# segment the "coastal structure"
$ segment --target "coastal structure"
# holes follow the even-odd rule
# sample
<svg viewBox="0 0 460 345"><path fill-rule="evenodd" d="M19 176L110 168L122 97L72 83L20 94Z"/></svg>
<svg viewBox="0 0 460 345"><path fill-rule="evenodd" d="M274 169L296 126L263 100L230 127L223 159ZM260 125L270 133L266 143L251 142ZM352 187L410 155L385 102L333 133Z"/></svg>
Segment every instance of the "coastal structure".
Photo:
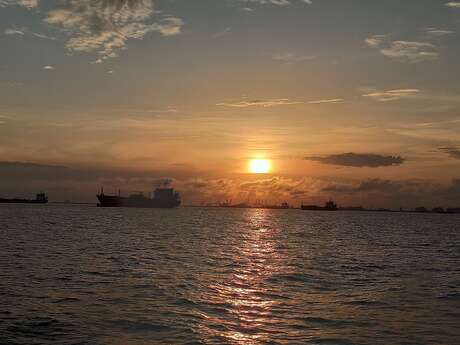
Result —
<svg viewBox="0 0 460 345"><path fill-rule="evenodd" d="M36 194L36 198L34 199L13 198L0 198L0 203L12 203L31 204L44 204L48 203L48 198L46 194L42 192Z"/></svg>
<svg viewBox="0 0 460 345"><path fill-rule="evenodd" d="M335 203L331 200L330 200L326 202L324 206L312 205L301 205L301 209L304 210L323 211L337 211L338 209L337 204Z"/></svg>

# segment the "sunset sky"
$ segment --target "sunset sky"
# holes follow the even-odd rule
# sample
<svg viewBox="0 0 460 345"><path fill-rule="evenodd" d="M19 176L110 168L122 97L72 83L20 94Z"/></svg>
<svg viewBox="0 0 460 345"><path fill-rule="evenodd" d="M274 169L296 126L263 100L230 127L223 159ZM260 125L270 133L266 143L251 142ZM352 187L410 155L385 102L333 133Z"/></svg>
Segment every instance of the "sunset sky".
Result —
<svg viewBox="0 0 460 345"><path fill-rule="evenodd" d="M160 179L170 178L187 205L220 200L313 203L333 198L343 205L364 205L369 207L460 206L460 1L422 0L153 0L130 1L118 7L113 0L0 0L0 194L4 196L29 196L44 189L52 200L95 201L95 194L102 183L108 191L149 191ZM251 174L249 159L268 159L272 168L269 174Z"/></svg>

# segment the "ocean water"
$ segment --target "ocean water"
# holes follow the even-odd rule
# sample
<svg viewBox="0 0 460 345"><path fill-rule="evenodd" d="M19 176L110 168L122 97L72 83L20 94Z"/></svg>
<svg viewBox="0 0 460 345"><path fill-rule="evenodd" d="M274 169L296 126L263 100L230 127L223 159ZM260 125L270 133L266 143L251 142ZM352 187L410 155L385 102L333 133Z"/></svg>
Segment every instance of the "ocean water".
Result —
<svg viewBox="0 0 460 345"><path fill-rule="evenodd" d="M330 213L293 210L182 208L174 210L144 209L104 209L87 206L57 205L0 205L0 344L114 344L118 345L171 344L417 344L460 344L460 215L339 212Z"/></svg>

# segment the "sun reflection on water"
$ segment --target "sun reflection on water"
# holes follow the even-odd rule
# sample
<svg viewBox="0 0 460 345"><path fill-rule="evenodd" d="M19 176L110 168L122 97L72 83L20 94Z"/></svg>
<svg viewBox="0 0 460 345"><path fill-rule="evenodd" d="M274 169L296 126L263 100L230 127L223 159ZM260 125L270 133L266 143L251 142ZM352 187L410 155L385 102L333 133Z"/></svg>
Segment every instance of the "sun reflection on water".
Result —
<svg viewBox="0 0 460 345"><path fill-rule="evenodd" d="M237 344L258 344L268 339L274 328L280 321L273 313L274 309L282 309L282 300L275 290L271 292L267 280L271 277L284 271L286 259L278 249L277 235L280 230L273 222L269 210L257 209L248 209L244 216L244 227L234 230L240 232L240 241L233 247L228 250L232 252L233 264L233 270L223 279L215 283L211 284L210 288L213 292L213 304L219 308L206 314L206 325L202 324L198 332L208 339L218 339L226 343Z"/></svg>

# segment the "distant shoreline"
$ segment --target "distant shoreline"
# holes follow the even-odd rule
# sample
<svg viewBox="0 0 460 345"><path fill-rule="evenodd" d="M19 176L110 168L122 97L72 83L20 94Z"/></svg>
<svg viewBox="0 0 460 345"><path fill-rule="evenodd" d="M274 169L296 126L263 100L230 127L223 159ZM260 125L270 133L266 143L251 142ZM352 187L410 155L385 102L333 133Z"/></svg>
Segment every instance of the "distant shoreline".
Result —
<svg viewBox="0 0 460 345"><path fill-rule="evenodd" d="M184 205L179 208L202 208L225 209L257 209L280 210L292 210L316 212L326 213L343 212L368 212L391 213L405 213L428 214L460 214L460 208L445 209L442 211L434 211L426 209L425 211L409 210L375 209L368 209L364 208L360 209L346 208L340 208L340 207L336 210L304 210L300 207L291 207L287 208L279 207L247 206L230 206L208 205ZM92 206L96 207L98 204L91 202L76 202L56 201L52 201L47 203L49 204L56 205L81 205ZM44 207L46 204L43 204Z"/></svg>
<svg viewBox="0 0 460 345"><path fill-rule="evenodd" d="M250 206L229 206L207 205L185 205L181 207L200 208L209 208L232 209L260 209L283 210L293 210L308 211L328 213L333 213L338 211L347 212L380 212L397 213L401 213L434 214L460 214L460 209L455 209L455 211L450 211L436 212L428 210L424 211L408 210L402 210L380 209L368 209L364 208L360 209L338 208L337 210L304 210L300 207L291 207L287 208L277 207Z"/></svg>

